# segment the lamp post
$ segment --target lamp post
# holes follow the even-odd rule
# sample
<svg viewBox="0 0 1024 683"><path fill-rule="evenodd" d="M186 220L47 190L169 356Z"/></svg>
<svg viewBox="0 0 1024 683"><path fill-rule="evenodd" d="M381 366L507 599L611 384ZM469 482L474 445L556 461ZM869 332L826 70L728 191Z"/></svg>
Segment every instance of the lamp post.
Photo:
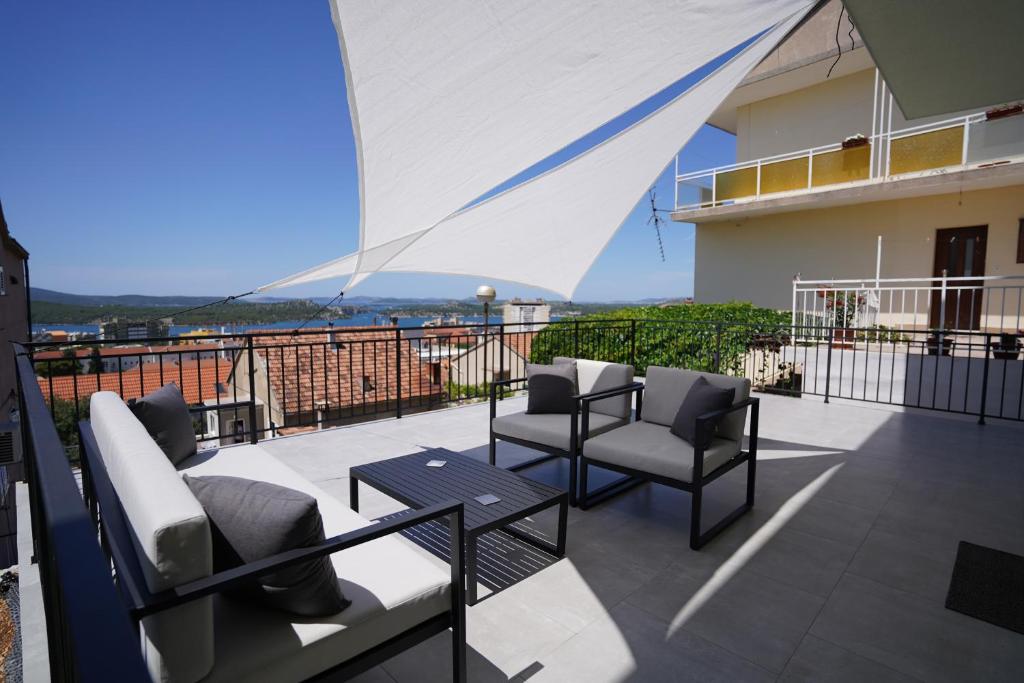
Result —
<svg viewBox="0 0 1024 683"><path fill-rule="evenodd" d="M488 363L488 356L487 351L489 328L489 310L490 304L496 299L496 291L491 285L480 285L476 291L476 296L477 300L483 303L484 313L484 338L483 343L484 365L484 393L487 394L487 375L490 370Z"/></svg>

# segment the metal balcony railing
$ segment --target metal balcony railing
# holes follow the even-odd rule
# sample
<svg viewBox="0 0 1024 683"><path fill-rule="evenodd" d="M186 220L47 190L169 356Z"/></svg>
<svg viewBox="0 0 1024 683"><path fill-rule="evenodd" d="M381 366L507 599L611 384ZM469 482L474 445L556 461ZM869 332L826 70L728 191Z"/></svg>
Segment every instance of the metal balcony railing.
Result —
<svg viewBox="0 0 1024 683"><path fill-rule="evenodd" d="M992 163L1024 159L1024 115L992 117L982 112L860 138L684 174L679 173L679 154L675 161L675 206L677 211L717 207L775 196L889 179L915 173L948 169L975 167Z"/></svg>

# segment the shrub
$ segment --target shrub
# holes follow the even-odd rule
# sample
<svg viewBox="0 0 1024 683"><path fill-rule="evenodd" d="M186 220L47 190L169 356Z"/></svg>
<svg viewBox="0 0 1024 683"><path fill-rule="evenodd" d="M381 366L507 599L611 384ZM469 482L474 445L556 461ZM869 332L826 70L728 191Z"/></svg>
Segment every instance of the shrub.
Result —
<svg viewBox="0 0 1024 683"><path fill-rule="evenodd" d="M719 372L736 373L742 370L743 359L749 349L770 339L785 344L789 336L790 313L755 307L749 303L734 302L725 304L691 304L660 307L656 306L632 307L555 322L539 332L532 345L531 362L550 363L555 356L576 357L635 365L638 374L643 375L649 365L654 365L714 371L716 350L721 357Z"/></svg>

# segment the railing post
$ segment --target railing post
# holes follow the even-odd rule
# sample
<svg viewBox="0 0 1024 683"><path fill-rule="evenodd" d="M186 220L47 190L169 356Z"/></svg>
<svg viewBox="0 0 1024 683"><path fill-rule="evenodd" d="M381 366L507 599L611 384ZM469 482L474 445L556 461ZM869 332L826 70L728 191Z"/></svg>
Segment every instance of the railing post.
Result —
<svg viewBox="0 0 1024 683"><path fill-rule="evenodd" d="M984 340L984 346L983 350L984 354L983 373L979 414L978 425L986 425L985 416L987 405L987 397L990 363L991 335L985 333ZM968 356L968 363L971 361ZM970 388L968 386L965 391Z"/></svg>
<svg viewBox="0 0 1024 683"><path fill-rule="evenodd" d="M400 419L402 416L402 350L401 345L402 343L401 330L396 324L395 332L396 354L395 368L396 374L396 418Z"/></svg>
<svg viewBox="0 0 1024 683"><path fill-rule="evenodd" d="M255 380L255 358L253 338L252 335L246 335L246 345L248 360L248 388L250 400L249 411L249 419L250 441L253 445L258 442Z"/></svg>
<svg viewBox="0 0 1024 683"><path fill-rule="evenodd" d="M714 364L714 371L716 374L720 374L721 364L721 352L722 330L721 323L715 323L715 333L716 337L715 341Z"/></svg>
<svg viewBox="0 0 1024 683"><path fill-rule="evenodd" d="M636 363L636 340L637 322L635 318L630 319L630 363L635 369Z"/></svg>
<svg viewBox="0 0 1024 683"><path fill-rule="evenodd" d="M506 379L504 375L505 369L504 365L505 357L505 338L504 321L499 326L499 344L498 348L499 360L499 375L498 380L502 381ZM505 385L500 385L500 391L499 400L503 400L504 396L504 391Z"/></svg>
<svg viewBox="0 0 1024 683"><path fill-rule="evenodd" d="M579 326L579 318L574 318L574 349L573 358L579 358L580 349Z"/></svg>
<svg viewBox="0 0 1024 683"><path fill-rule="evenodd" d="M829 403L830 388L832 355L834 332L834 321L829 327L827 341L828 346L827 350L826 367L826 374L825 387L824 402Z"/></svg>

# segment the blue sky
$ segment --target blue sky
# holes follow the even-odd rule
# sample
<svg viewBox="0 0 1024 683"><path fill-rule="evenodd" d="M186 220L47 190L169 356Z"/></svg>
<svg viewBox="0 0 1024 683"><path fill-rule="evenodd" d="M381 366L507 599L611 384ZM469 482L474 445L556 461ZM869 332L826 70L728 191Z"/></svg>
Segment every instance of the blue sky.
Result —
<svg viewBox="0 0 1024 683"><path fill-rule="evenodd" d="M326 0L252 2L181 0L170 3L99 0L87 3L7 2L0 6L0 195L11 231L31 251L31 279L34 286L88 294L235 294L354 250L358 241L358 195L353 142L337 40ZM693 227L669 222L663 233L666 261L661 260L645 197L578 289L577 300L620 300L692 294ZM352 295L470 297L480 279L388 273L371 278ZM707 72L704 68L556 156L537 164L527 175L569 158L646 114ZM735 148L732 136L705 126L684 150L683 169L693 170L732 162ZM327 282L279 290L285 296L334 295L342 281ZM495 282L501 296L553 295L518 285ZM658 205L672 205L672 181L667 173L657 183Z"/></svg>

